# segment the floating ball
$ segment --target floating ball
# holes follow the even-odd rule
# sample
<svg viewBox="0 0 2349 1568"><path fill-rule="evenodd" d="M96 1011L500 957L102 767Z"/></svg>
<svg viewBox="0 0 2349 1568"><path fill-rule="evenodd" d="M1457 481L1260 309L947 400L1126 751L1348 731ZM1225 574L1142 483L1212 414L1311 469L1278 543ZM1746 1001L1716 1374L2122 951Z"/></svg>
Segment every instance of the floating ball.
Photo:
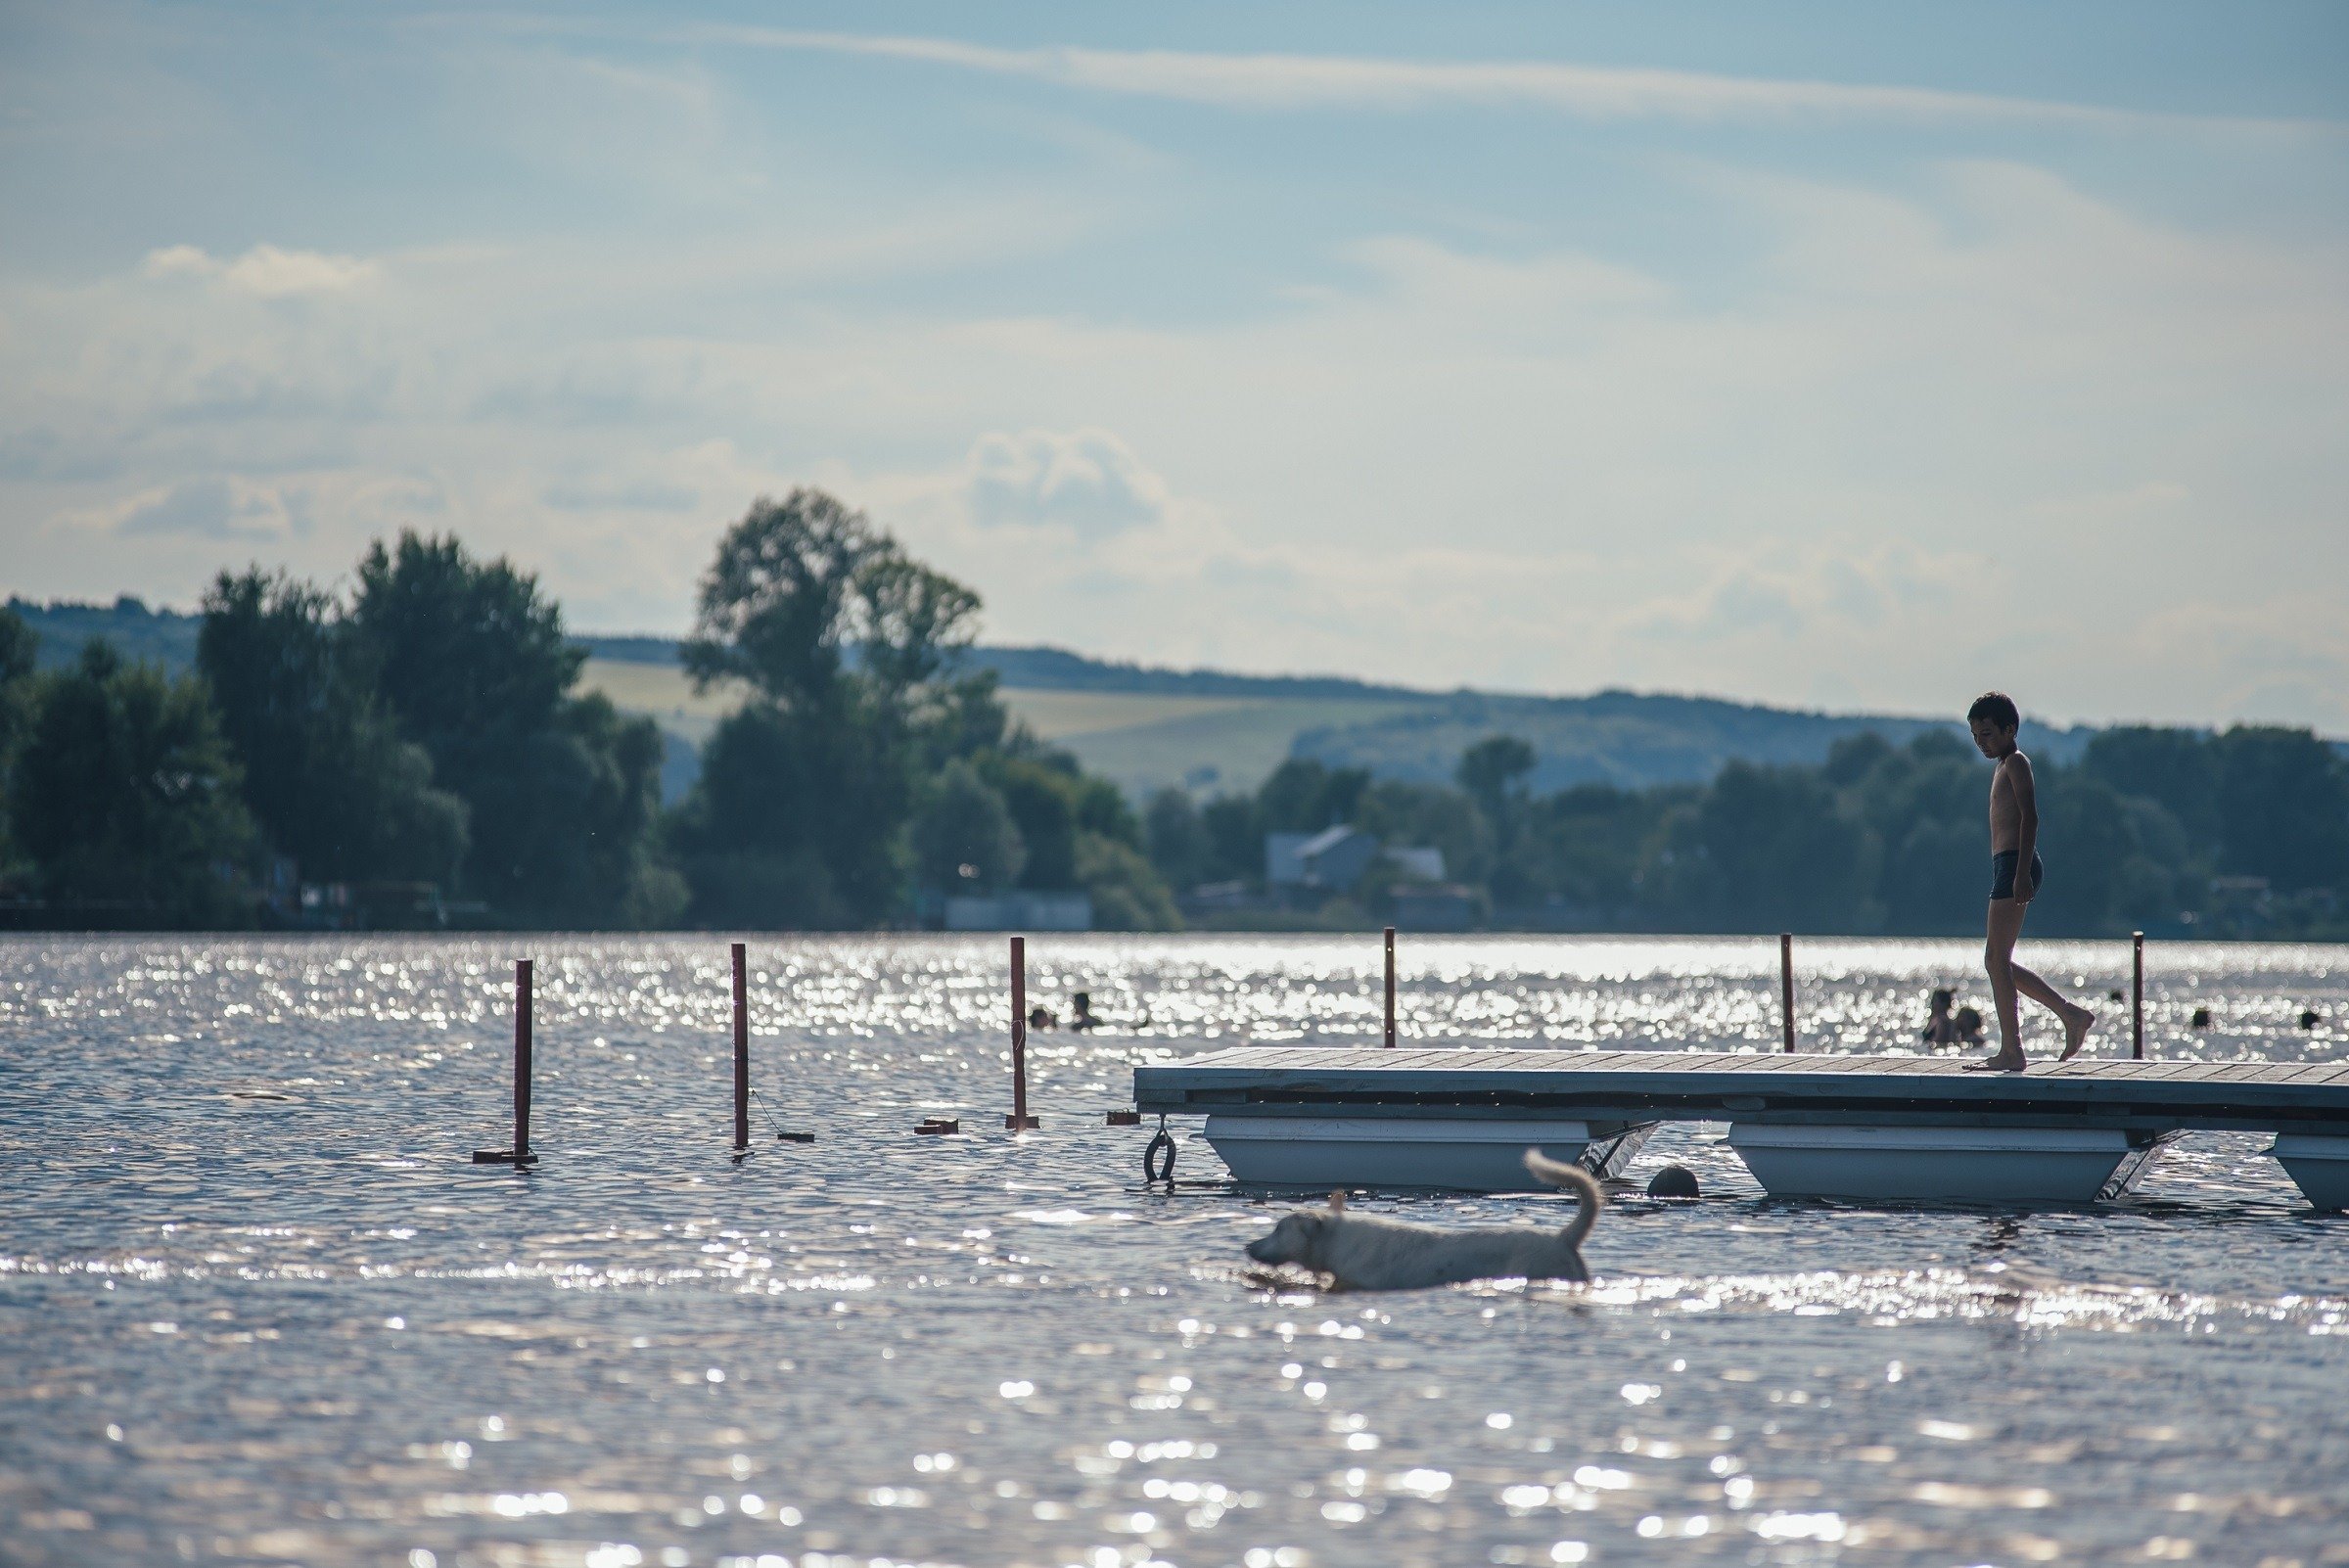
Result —
<svg viewBox="0 0 2349 1568"><path fill-rule="evenodd" d="M1701 1196L1700 1185L1694 1173L1684 1166L1674 1164L1663 1167L1653 1176L1646 1189L1647 1195L1654 1198L1694 1199Z"/></svg>

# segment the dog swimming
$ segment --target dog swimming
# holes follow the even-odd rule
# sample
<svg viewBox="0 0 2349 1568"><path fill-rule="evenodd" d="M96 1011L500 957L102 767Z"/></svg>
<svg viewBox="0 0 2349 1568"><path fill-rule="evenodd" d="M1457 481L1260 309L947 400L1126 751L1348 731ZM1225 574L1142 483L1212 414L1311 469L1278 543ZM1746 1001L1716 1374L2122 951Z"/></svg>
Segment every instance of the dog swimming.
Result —
<svg viewBox="0 0 2349 1568"><path fill-rule="evenodd" d="M1327 1274L1339 1289L1381 1290L1425 1288L1490 1278L1554 1279L1585 1283L1590 1277L1579 1250L1604 1205L1599 1183L1579 1166L1557 1162L1530 1148L1523 1159L1528 1171L1546 1184L1577 1193L1577 1215L1563 1229L1554 1231L1514 1226L1452 1230L1345 1212L1343 1193L1332 1193L1327 1209L1294 1212L1280 1220L1270 1234L1249 1244L1246 1253L1259 1264L1291 1265Z"/></svg>

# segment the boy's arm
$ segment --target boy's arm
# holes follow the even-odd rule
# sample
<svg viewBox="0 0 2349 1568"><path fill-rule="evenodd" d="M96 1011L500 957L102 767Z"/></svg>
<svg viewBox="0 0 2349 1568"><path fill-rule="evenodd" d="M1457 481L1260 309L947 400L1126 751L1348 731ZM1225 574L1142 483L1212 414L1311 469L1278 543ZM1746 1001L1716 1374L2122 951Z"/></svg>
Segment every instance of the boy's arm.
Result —
<svg viewBox="0 0 2349 1568"><path fill-rule="evenodd" d="M2027 904L2038 890L2030 875L2034 861L2038 824L2034 777L2027 757L2018 750L2011 755L2006 763L2017 813L2016 865L2014 899L2018 904Z"/></svg>

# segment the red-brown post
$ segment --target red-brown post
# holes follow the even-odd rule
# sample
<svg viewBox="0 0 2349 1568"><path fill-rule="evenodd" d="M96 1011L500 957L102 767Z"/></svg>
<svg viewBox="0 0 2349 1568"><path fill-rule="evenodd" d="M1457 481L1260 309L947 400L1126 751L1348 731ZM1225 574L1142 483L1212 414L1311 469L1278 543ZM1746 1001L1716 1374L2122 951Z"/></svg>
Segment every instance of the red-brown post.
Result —
<svg viewBox="0 0 2349 1568"><path fill-rule="evenodd" d="M1794 1017L1794 984L1791 954L1791 933L1782 933L1780 937L1782 1028L1784 1052L1793 1053L1796 1049L1796 1033Z"/></svg>
<svg viewBox="0 0 2349 1568"><path fill-rule="evenodd" d="M1385 978L1384 1032L1384 1048L1394 1048L1397 1043L1397 1022L1396 1015L1397 982L1396 927L1384 927Z"/></svg>
<svg viewBox="0 0 2349 1568"><path fill-rule="evenodd" d="M1027 1080L1025 1058L1027 1019L1025 960L1025 941L1023 936L1012 936L1010 942L1012 1031L1013 1105L1011 1116L1006 1120L1006 1128L1016 1133L1026 1130L1031 1124L1027 1112Z"/></svg>
<svg viewBox="0 0 2349 1568"><path fill-rule="evenodd" d="M512 1151L516 1165L528 1164L532 1157L529 1148L532 1063L532 993L533 960L523 959L516 962L514 1068L514 1134Z"/></svg>
<svg viewBox="0 0 2349 1568"><path fill-rule="evenodd" d="M750 1145L750 1116L749 1025L747 999L747 944L737 943L731 945L733 1029L734 1146L737 1151L746 1151Z"/></svg>
<svg viewBox="0 0 2349 1568"><path fill-rule="evenodd" d="M2144 934L2140 931L2133 933L2133 1059L2142 1060L2144 1052L2143 1022Z"/></svg>

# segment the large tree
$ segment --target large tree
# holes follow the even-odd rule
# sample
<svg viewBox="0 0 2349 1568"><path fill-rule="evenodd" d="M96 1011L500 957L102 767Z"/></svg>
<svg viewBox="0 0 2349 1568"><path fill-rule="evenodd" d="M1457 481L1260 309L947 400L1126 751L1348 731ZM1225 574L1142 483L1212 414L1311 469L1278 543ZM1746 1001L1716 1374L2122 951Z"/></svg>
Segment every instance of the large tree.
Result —
<svg viewBox="0 0 2349 1568"><path fill-rule="evenodd" d="M2217 778L2215 792L2223 872L2268 878L2280 893L2324 888L2349 892L2349 761L2309 730L2268 726L2236 726L2209 742Z"/></svg>
<svg viewBox="0 0 2349 1568"><path fill-rule="evenodd" d="M868 925L908 914L913 881L941 893L1002 885L1089 892L1104 926L1164 927L1177 923L1173 904L1140 850L1140 827L1119 792L1008 722L991 674L966 661L981 601L971 589L917 561L861 514L821 492L806 488L756 503L725 535L701 589L696 634L685 646L685 665L701 687L738 681L748 701L712 737L699 785L673 817L671 837L692 889L695 918L714 924L802 926Z"/></svg>
<svg viewBox="0 0 2349 1568"><path fill-rule="evenodd" d="M979 599L970 589L907 557L893 538L830 495L802 487L778 502L761 497L726 534L701 586L696 631L683 650L686 667L700 687L739 680L751 699L720 725L707 750L702 780L677 815L673 832L701 920L732 924L864 925L886 918L903 905L914 857L906 832L929 788L925 770L951 761L965 743L990 744L1002 732L990 682L958 668L973 633Z"/></svg>
<svg viewBox="0 0 2349 1568"><path fill-rule="evenodd" d="M427 749L438 783L461 797L470 811L471 843L462 885L505 919L590 926L658 924L674 913L682 894L655 857L661 740L651 719L622 718L604 698L570 695L584 656L565 635L559 606L506 561L478 562L455 540L405 533L389 549L379 541L362 563L350 623L355 647L404 733Z"/></svg>
<svg viewBox="0 0 2349 1568"><path fill-rule="evenodd" d="M311 585L254 571L219 576L206 600L197 659L242 766L245 799L273 850L294 858L309 881L424 881L451 887L466 848L466 807L455 795L433 787L431 760L423 748L403 741L356 655L332 597Z"/></svg>
<svg viewBox="0 0 2349 1568"><path fill-rule="evenodd" d="M1729 763L1669 836L1673 859L1662 882L1672 922L1686 928L1726 931L1853 931L1869 929L1878 917L1868 897L1874 884L1873 844L1864 825L1845 814L1818 769Z"/></svg>
<svg viewBox="0 0 2349 1568"><path fill-rule="evenodd" d="M726 534L701 586L695 634L682 649L687 670L704 686L728 678L745 680L776 707L818 712L861 699L877 700L900 716L933 686L957 684L957 662L972 640L980 600L974 591L911 559L866 517L821 491L800 487L778 502L761 497Z"/></svg>
<svg viewBox="0 0 2349 1568"><path fill-rule="evenodd" d="M169 680L157 666L125 663L104 643L92 642L74 667L37 680L28 736L12 780L12 818L20 847L33 864L38 891L73 917L106 924L205 927L238 922L249 915L244 863L253 838L250 820L238 797L238 770L202 682L191 675Z"/></svg>
<svg viewBox="0 0 2349 1568"><path fill-rule="evenodd" d="M37 635L12 606L0 605L0 884L5 884L15 862L5 785L21 739L28 726L32 711Z"/></svg>

